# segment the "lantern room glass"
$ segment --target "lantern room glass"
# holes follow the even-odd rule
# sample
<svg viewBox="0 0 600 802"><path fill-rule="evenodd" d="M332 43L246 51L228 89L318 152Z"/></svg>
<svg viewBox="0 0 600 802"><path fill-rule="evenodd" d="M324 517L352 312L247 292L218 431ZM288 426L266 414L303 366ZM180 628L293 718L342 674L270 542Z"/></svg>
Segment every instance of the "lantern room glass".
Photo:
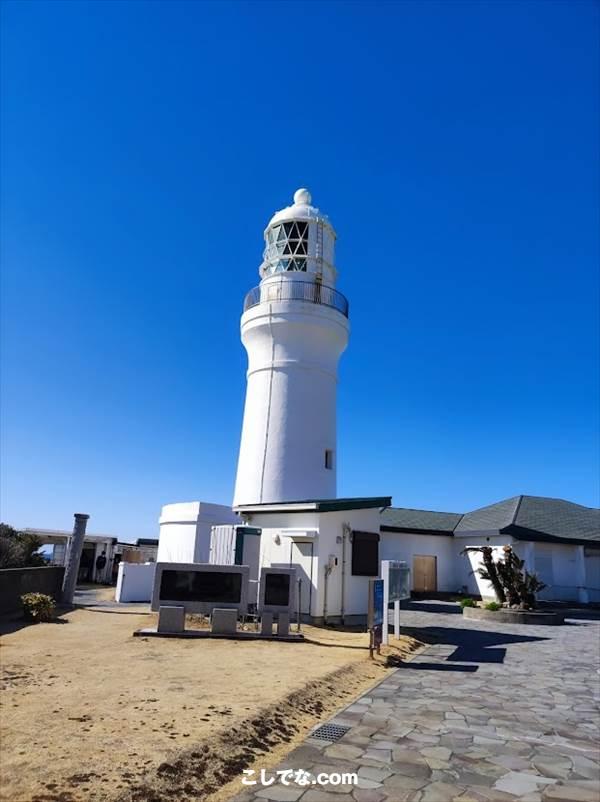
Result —
<svg viewBox="0 0 600 802"><path fill-rule="evenodd" d="M307 268L308 244L308 223L301 221L291 221L278 224L269 229L266 234L266 247L264 253L265 275L272 275L279 272L286 272L299 271L306 272Z"/></svg>

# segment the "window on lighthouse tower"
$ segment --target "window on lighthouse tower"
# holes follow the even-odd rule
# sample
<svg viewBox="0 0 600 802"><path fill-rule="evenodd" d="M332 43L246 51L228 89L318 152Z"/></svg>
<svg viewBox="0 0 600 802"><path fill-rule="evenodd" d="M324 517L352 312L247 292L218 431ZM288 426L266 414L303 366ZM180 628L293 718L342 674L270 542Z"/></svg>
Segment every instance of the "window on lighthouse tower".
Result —
<svg viewBox="0 0 600 802"><path fill-rule="evenodd" d="M270 275L278 272L299 271L307 271L308 243L308 223L301 221L288 221L274 226L267 231L264 258L266 265L265 274Z"/></svg>

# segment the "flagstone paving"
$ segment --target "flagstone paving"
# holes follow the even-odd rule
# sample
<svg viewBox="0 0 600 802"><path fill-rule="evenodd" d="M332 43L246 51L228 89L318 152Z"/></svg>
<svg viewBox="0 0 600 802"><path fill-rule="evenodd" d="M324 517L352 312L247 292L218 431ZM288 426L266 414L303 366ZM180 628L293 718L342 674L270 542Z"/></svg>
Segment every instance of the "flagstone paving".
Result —
<svg viewBox="0 0 600 802"><path fill-rule="evenodd" d="M357 772L358 785L283 785L279 777L269 787L260 783L237 795L234 802L344 802L510 802L600 802L600 621L580 618L560 627L509 626L463 620L455 605L419 603L402 612L403 630L433 645L328 722L351 727L335 744L309 737L274 770L305 769L313 778L320 773Z"/></svg>

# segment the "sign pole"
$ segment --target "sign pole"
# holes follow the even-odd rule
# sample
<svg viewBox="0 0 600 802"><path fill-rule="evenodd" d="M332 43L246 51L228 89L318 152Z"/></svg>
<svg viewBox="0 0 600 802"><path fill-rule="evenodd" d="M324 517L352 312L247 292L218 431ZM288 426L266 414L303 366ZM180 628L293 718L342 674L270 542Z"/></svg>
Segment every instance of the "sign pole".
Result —
<svg viewBox="0 0 600 802"><path fill-rule="evenodd" d="M399 640L400 634L400 601L395 599L394 604L394 637Z"/></svg>
<svg viewBox="0 0 600 802"><path fill-rule="evenodd" d="M380 654L380 648L382 640L382 635L384 627L384 583L382 579L372 580L373 584L373 644L377 650L377 654Z"/></svg>
<svg viewBox="0 0 600 802"><path fill-rule="evenodd" d="M369 637L369 657L372 661L374 659L373 652L373 632L374 610L374 580L369 579L368 588L368 603L367 626Z"/></svg>
<svg viewBox="0 0 600 802"><path fill-rule="evenodd" d="M383 585L383 606L382 643L386 646L389 642L389 561L385 560L381 564L381 569Z"/></svg>

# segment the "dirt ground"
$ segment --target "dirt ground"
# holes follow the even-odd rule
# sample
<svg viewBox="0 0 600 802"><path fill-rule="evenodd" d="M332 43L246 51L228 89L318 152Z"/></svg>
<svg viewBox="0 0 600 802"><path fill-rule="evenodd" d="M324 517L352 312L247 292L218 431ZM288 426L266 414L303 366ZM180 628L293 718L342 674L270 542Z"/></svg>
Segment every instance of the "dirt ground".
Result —
<svg viewBox="0 0 600 802"><path fill-rule="evenodd" d="M155 802L194 799L220 800L240 790L241 772L259 758L261 769L273 764L316 723L347 704L390 672L385 657L374 663L368 660L366 634L303 627L307 643L279 643L255 641L153 639L131 637L135 629L154 625L155 617L135 610L99 608L76 609L53 623L17 627L5 626L0 640L1 698L0 736L2 749L0 799L6 802ZM387 652L388 661L418 648L417 642L402 638Z"/></svg>

